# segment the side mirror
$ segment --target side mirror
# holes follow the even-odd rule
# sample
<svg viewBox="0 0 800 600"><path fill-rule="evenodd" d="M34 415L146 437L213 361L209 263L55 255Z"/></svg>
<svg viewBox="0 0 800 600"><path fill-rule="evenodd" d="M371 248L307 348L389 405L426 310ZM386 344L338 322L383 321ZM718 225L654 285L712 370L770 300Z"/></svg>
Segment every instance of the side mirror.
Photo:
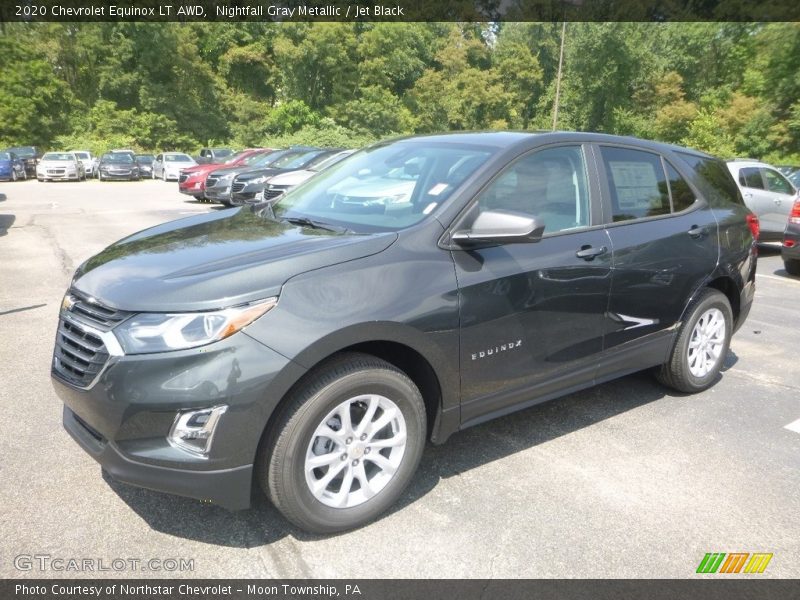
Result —
<svg viewBox="0 0 800 600"><path fill-rule="evenodd" d="M485 244L529 243L540 241L545 228L545 223L539 218L516 212L500 210L494 210L481 212L473 223L471 228L454 232L451 237L452 241L460 246L471 246Z"/></svg>

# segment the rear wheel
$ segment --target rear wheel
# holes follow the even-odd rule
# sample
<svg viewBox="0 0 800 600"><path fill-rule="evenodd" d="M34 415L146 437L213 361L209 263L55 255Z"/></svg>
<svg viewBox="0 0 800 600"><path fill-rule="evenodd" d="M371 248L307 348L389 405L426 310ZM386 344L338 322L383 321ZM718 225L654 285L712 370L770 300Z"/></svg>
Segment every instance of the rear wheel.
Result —
<svg viewBox="0 0 800 600"><path fill-rule="evenodd" d="M421 456L425 441L426 425L425 407L419 390L406 375L387 362L367 355L349 354L337 358L318 369L289 398L260 451L257 470L262 488L274 504L289 521L306 530L318 533L331 533L359 527L376 518L396 501L412 477Z"/></svg>
<svg viewBox="0 0 800 600"><path fill-rule="evenodd" d="M669 361L660 367L657 377L662 383L681 392L692 393L704 390L711 386L718 376L729 347L733 326L733 314L727 297L718 290L707 288L694 299L687 310L687 316L678 333Z"/></svg>
<svg viewBox="0 0 800 600"><path fill-rule="evenodd" d="M12 182L16 182L18 178L16 171L12 168L11 173L11 180Z"/></svg>
<svg viewBox="0 0 800 600"><path fill-rule="evenodd" d="M800 276L800 260L794 259L784 259L784 263L785 269L789 274L796 276Z"/></svg>

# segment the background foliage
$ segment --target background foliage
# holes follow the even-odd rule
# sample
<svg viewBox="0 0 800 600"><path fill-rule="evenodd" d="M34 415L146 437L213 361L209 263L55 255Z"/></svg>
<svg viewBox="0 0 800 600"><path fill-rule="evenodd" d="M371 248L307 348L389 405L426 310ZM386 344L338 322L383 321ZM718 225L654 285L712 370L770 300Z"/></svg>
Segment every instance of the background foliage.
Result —
<svg viewBox="0 0 800 600"><path fill-rule="evenodd" d="M0 145L35 144L48 148L86 148L98 153L117 145L145 150L179 149L193 152L206 144L231 144L237 147L297 143L357 146L391 135L465 129L549 129L551 125L561 26L555 23L456 24L452 23L74 23L20 24L6 24L0 35ZM628 134L695 147L722 156L749 156L777 162L800 162L800 23L615 23L569 23L567 30L558 128Z"/></svg>

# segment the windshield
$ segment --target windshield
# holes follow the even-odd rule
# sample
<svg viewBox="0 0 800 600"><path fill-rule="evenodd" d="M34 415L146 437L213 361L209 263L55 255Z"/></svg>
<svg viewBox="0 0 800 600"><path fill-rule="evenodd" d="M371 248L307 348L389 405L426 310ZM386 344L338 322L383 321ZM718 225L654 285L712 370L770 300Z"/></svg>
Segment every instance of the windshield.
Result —
<svg viewBox="0 0 800 600"><path fill-rule="evenodd" d="M0 160L5 160L3 161L10 160L11 160L11 157L9 153L5 152L0 152Z"/></svg>
<svg viewBox="0 0 800 600"><path fill-rule="evenodd" d="M314 150L312 151L292 151L291 153L284 156L274 162L271 166L275 168L284 168L289 169L301 167L312 158L324 152L323 150Z"/></svg>
<svg viewBox="0 0 800 600"><path fill-rule="evenodd" d="M195 162L192 158L185 154L164 154L164 162Z"/></svg>
<svg viewBox="0 0 800 600"><path fill-rule="evenodd" d="M87 152L75 152L74 154L80 159L89 159L89 153Z"/></svg>
<svg viewBox="0 0 800 600"><path fill-rule="evenodd" d="M74 155L70 153L59 153L51 152L45 154L42 158L43 161L74 161L75 159Z"/></svg>
<svg viewBox="0 0 800 600"><path fill-rule="evenodd" d="M247 163L248 166L257 167L263 167L272 166L277 160L291 152L290 150L279 150L281 151L270 152L264 155L259 155L257 160L251 163Z"/></svg>
<svg viewBox="0 0 800 600"><path fill-rule="evenodd" d="M134 163L132 155L125 153L111 153L103 155L100 162Z"/></svg>
<svg viewBox="0 0 800 600"><path fill-rule="evenodd" d="M35 148L31 147L16 147L10 148L6 151L16 154L19 158L27 158L34 157L36 154Z"/></svg>
<svg viewBox="0 0 800 600"><path fill-rule="evenodd" d="M212 149L213 154L216 159L227 157L233 154L233 151L230 149Z"/></svg>
<svg viewBox="0 0 800 600"><path fill-rule="evenodd" d="M154 158L154 156L149 154L138 154L135 159L139 162L152 162Z"/></svg>
<svg viewBox="0 0 800 600"><path fill-rule="evenodd" d="M314 171L321 171L344 159L346 157L354 153L356 150L345 150L329 155L320 156L310 162L307 168Z"/></svg>
<svg viewBox="0 0 800 600"><path fill-rule="evenodd" d="M272 151L266 151L268 152L258 153L254 154L243 159L241 163L242 164L250 166L258 166L264 164L263 160L264 161L276 153Z"/></svg>
<svg viewBox="0 0 800 600"><path fill-rule="evenodd" d="M277 219L306 218L345 227L358 233L399 230L421 221L448 197L463 181L488 159L492 151L482 147L456 144L400 141L363 150L343 160L289 192L275 205L273 212Z"/></svg>

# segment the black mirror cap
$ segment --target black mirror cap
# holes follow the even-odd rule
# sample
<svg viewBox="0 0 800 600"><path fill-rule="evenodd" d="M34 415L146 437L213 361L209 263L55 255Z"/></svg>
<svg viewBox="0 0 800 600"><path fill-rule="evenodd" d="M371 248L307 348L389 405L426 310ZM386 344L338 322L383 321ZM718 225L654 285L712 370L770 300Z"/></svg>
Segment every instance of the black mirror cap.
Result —
<svg viewBox="0 0 800 600"><path fill-rule="evenodd" d="M455 244L462 247L470 247L489 244L493 245L513 243L529 243L538 242L542 237L545 227L544 221L540 218L516 211L498 210L493 210L480 213L473 223L471 228L454 232L451 236L451 241Z"/></svg>

